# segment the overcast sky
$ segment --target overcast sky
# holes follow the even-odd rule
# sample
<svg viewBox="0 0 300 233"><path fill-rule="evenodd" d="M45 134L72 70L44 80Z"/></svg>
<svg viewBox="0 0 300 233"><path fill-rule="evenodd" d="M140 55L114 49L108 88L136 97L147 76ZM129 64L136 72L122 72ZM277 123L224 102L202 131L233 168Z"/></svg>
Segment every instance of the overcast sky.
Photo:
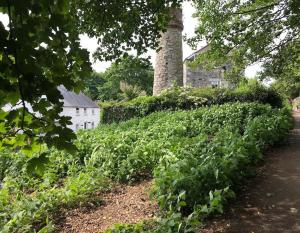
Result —
<svg viewBox="0 0 300 233"><path fill-rule="evenodd" d="M197 25L197 19L192 18L192 14L196 11L195 10L191 4L191 3L187 2L183 3L183 13L184 29L183 34L188 36L189 37L193 36L194 34L194 30ZM95 51L97 47L97 43L96 39L90 38L83 34L80 38L82 47L87 48L90 52L91 54ZM110 62L98 62L93 60L91 55L91 60L93 64L93 69L98 72L104 71L110 64ZM249 67L246 69L246 73L245 73L247 77L253 77L259 69L259 65L256 65ZM183 46L183 58L184 58L190 55L193 51L184 41ZM6 15L0 14L0 21L6 26L8 23L8 18ZM154 65L155 57L155 52L153 51L149 51L146 56L151 56L151 60ZM198 48L205 46L205 43L199 43Z"/></svg>

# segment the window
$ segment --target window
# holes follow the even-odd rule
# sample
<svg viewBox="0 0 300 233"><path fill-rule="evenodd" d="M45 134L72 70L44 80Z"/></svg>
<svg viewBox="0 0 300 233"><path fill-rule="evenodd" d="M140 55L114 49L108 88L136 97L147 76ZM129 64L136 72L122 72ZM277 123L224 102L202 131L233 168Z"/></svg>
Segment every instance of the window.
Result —
<svg viewBox="0 0 300 233"><path fill-rule="evenodd" d="M87 129L87 126L88 122L84 122L84 129Z"/></svg>
<svg viewBox="0 0 300 233"><path fill-rule="evenodd" d="M87 115L87 108L84 108L84 115Z"/></svg>
<svg viewBox="0 0 300 233"><path fill-rule="evenodd" d="M93 108L92 111L92 115L95 115L95 112Z"/></svg>
<svg viewBox="0 0 300 233"><path fill-rule="evenodd" d="M225 74L227 70L227 68L228 67L224 66L221 68L220 75L222 78L225 78Z"/></svg>
<svg viewBox="0 0 300 233"><path fill-rule="evenodd" d="M211 80L211 84L212 88L217 88L219 85L219 81L217 81L213 80L212 82Z"/></svg>
<svg viewBox="0 0 300 233"><path fill-rule="evenodd" d="M76 115L79 116L80 114L80 112L79 108L76 108Z"/></svg>
<svg viewBox="0 0 300 233"><path fill-rule="evenodd" d="M94 129L94 122L91 123L91 128Z"/></svg>

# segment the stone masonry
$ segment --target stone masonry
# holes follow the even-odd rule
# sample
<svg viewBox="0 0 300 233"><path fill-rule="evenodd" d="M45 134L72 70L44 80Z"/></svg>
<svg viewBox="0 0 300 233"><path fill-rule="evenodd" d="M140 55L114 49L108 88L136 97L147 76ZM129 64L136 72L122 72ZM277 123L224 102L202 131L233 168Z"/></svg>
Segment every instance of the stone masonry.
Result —
<svg viewBox="0 0 300 233"><path fill-rule="evenodd" d="M196 66L198 67L190 67L187 63L192 61L200 54L207 51L209 48L209 46L205 46L188 57L184 60L183 75L183 85L186 87L215 87L213 88L220 87L227 87L231 85L226 81L224 77L226 70L230 69L230 65L228 64L223 64L225 65L211 70L207 70L201 65Z"/></svg>
<svg viewBox="0 0 300 233"><path fill-rule="evenodd" d="M182 43L182 32L183 28L182 15L182 10L177 8L170 10L172 18L169 23L166 32L162 33L160 40L160 51L156 55L154 78L153 95L158 95L163 90L173 86L175 82L177 86L183 86L183 65L182 58L183 60Z"/></svg>
<svg viewBox="0 0 300 233"><path fill-rule="evenodd" d="M224 77L227 70L231 69L230 62L221 66L211 70L207 70L201 64L196 67L191 67L188 63L194 60L199 54L207 52L211 47L208 45L195 52L189 56L183 61L182 42L182 32L183 28L182 13L181 9L175 8L177 9L171 9L170 13L172 17L167 28L166 32L162 33L160 40L160 49L156 56L154 78L153 95L159 95L162 90L172 87L175 82L177 86L192 87L214 87L212 88L228 87L233 86Z"/></svg>

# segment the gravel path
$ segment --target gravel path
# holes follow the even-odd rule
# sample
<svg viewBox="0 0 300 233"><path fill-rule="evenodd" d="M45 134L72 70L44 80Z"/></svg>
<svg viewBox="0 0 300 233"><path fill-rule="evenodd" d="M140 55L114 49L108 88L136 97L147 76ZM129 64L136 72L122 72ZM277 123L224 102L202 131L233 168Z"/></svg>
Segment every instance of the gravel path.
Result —
<svg viewBox="0 0 300 233"><path fill-rule="evenodd" d="M208 222L206 227L199 232L204 233L296 233L300 232L300 113L295 113L295 129L291 131L288 142L281 147L275 148L266 155L265 160L265 165L259 169L258 176L256 177L247 184L243 193L233 205L226 215L212 220Z"/></svg>

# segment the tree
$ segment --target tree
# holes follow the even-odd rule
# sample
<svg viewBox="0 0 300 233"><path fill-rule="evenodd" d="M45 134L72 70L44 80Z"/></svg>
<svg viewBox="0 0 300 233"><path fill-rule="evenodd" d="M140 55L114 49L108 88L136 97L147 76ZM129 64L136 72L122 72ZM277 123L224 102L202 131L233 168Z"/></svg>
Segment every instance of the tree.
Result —
<svg viewBox="0 0 300 233"><path fill-rule="evenodd" d="M157 45L156 41L161 31L168 20L168 7L180 3L176 0L158 1L136 1L124 0L120 1L76 0L24 0L20 1L4 0L0 2L0 12L9 16L9 23L7 27L0 21L0 147L29 147L29 140L31 147L39 142L45 142L50 146L73 149L72 142L75 136L66 126L69 122L68 118L58 115L62 110L61 95L57 89L57 85L64 85L67 89L78 91L83 87L83 78L89 76L91 71L88 52L80 47L78 33L87 33L90 37L98 37L99 47L95 56L102 60L110 60L118 58L122 54L126 54L129 49L136 49L139 54L144 52L149 47L153 48ZM32 107L32 112L28 106Z"/></svg>
<svg viewBox="0 0 300 233"><path fill-rule="evenodd" d="M74 25L74 21L70 15L70 6L68 0L52 1L29 0L17 1L6 0L0 2L0 12L8 15L9 23L6 28L0 21L0 147L22 147L28 149L40 142L45 142L50 146L61 148L74 149L71 142L75 135L66 127L70 119L59 115L62 110L62 97L57 89L57 85L63 85L69 89L79 90L81 83L81 79L91 71L88 52L80 47L78 33Z"/></svg>
<svg viewBox="0 0 300 233"><path fill-rule="evenodd" d="M284 79L276 80L275 81L272 85L273 88L279 93L283 96L289 99L293 99L300 96L300 80L299 75L297 80Z"/></svg>
<svg viewBox="0 0 300 233"><path fill-rule="evenodd" d="M273 83L274 88L278 90L278 92L289 98L294 98L300 95L300 51L300 44L298 39L298 42L294 43L287 44L284 48L282 48L281 52L273 56L273 63L264 63L264 74L261 78L272 77L275 81L274 85Z"/></svg>
<svg viewBox="0 0 300 233"><path fill-rule="evenodd" d="M233 74L240 72L247 65L257 62L261 62L268 65L268 69L262 74L266 76L270 74L269 71L277 69L277 75L285 69L289 67L289 63L299 63L298 56L300 52L299 40L300 24L300 1L296 0L264 0L258 1L246 0L228 1L210 0L208 1L194 0L197 11L195 16L199 18L199 25L196 31L197 36L189 41L192 44L204 39L210 44L211 50L206 54L199 58L198 63L208 59L216 64L222 63L225 58L229 58L234 64ZM287 55L287 48L294 48Z"/></svg>
<svg viewBox="0 0 300 233"><path fill-rule="evenodd" d="M73 9L73 14L77 20L77 26L80 31L87 34L88 36L97 38L99 46L94 56L100 60L111 60L122 57L124 55L128 54L128 51L135 50L138 56L146 52L149 48L156 49L158 48L158 40L160 36L160 32L164 30L170 19L169 11L171 7L179 6L183 0L160 0L138 1L130 0L112 1L108 0L104 1L94 0L74 0Z"/></svg>
<svg viewBox="0 0 300 233"><path fill-rule="evenodd" d="M270 68L267 63L265 66L266 73L268 73L268 76L272 77L276 80L275 81L272 85L277 91L288 98L295 98L299 96L300 94L300 65L299 67L300 61L300 53L297 60L296 58L293 62L288 61L287 64L283 65L277 69L272 66Z"/></svg>
<svg viewBox="0 0 300 233"><path fill-rule="evenodd" d="M149 95L153 94L152 93L153 81L153 67L148 59L140 58L132 56L129 56L122 58L115 62L103 73L94 73L91 77L87 79L86 84L85 93L95 100L107 101L116 100L121 100L125 98L130 99L139 95L139 93L144 92Z"/></svg>
<svg viewBox="0 0 300 233"><path fill-rule="evenodd" d="M148 95L152 95L153 81L154 75L153 68L149 60L132 56L127 56L119 61L115 62L105 71L104 76L107 82L103 89L99 89L100 92L106 90L106 96L102 96L102 100L116 99L120 99L120 94L122 93L121 86L122 82L128 84L126 85L135 86L146 92ZM107 91L112 93L110 96Z"/></svg>
<svg viewBox="0 0 300 233"><path fill-rule="evenodd" d="M93 100L95 100L99 99L99 95L102 94L99 92L99 88L101 88L106 82L105 78L104 77L104 73L101 73L93 72L89 77L85 79L84 89L83 92Z"/></svg>

